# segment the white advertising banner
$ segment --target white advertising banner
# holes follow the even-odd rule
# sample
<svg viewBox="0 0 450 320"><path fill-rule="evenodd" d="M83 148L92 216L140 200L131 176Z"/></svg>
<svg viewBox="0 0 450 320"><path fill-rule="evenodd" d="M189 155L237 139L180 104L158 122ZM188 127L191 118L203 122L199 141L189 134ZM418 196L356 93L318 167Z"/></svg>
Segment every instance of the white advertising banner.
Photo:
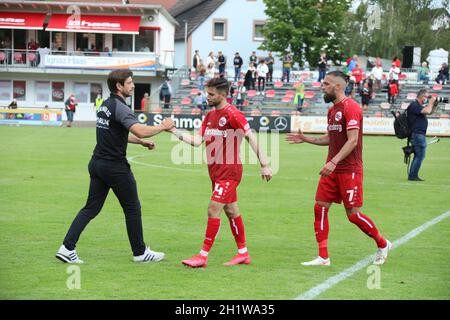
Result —
<svg viewBox="0 0 450 320"><path fill-rule="evenodd" d="M88 69L111 69L128 68L132 70L139 70L156 71L156 62L154 59L147 57L120 57L98 56L58 55L54 54L45 56L45 67L56 68L65 68Z"/></svg>
<svg viewBox="0 0 450 320"><path fill-rule="evenodd" d="M327 126L327 118L318 116L291 116L291 132L296 132L299 128L306 133L325 133ZM393 123L395 119L391 118L382 118L371 117L363 119L363 130L364 134L394 135ZM427 135L436 136L450 136L450 119L428 119L428 124Z"/></svg>

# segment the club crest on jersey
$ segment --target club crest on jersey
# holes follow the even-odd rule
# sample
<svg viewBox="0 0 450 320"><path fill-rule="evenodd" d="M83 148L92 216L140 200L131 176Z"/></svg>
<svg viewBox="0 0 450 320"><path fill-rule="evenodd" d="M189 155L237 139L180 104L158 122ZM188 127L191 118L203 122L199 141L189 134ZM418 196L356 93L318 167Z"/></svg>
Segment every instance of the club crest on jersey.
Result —
<svg viewBox="0 0 450 320"><path fill-rule="evenodd" d="M219 120L219 126L221 127L225 126L225 125L227 121L225 117L221 117Z"/></svg>
<svg viewBox="0 0 450 320"><path fill-rule="evenodd" d="M340 121L342 118L342 112L340 111L335 114L335 119L336 121Z"/></svg>

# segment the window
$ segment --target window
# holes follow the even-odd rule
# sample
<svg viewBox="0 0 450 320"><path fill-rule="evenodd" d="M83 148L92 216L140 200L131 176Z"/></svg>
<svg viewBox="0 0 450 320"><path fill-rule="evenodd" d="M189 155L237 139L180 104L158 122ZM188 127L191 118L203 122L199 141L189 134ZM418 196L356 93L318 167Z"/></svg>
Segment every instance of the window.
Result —
<svg viewBox="0 0 450 320"><path fill-rule="evenodd" d="M154 36L155 30L141 29L139 31L139 35L135 35L135 51L138 52L138 51L143 52L153 52L154 50L153 46L154 44Z"/></svg>
<svg viewBox="0 0 450 320"><path fill-rule="evenodd" d="M14 80L13 83L13 98L17 99L17 101L25 101L26 99L26 81L18 81Z"/></svg>
<svg viewBox="0 0 450 320"><path fill-rule="evenodd" d="M98 94L102 95L102 84L100 83L91 83L90 86L90 102L94 104L97 97Z"/></svg>
<svg viewBox="0 0 450 320"><path fill-rule="evenodd" d="M226 40L227 38L227 20L225 19L214 19L213 22L213 40Z"/></svg>
<svg viewBox="0 0 450 320"><path fill-rule="evenodd" d="M67 33L63 32L53 32L52 35L52 39L51 50L58 51L66 51L67 37Z"/></svg>
<svg viewBox="0 0 450 320"><path fill-rule="evenodd" d="M77 83L77 81L74 85L74 93L76 100L80 103L88 103L89 93L89 84L87 83Z"/></svg>
<svg viewBox="0 0 450 320"><path fill-rule="evenodd" d="M10 96L11 90L11 81L5 80L0 80L0 100L10 102L11 98L11 94Z"/></svg>
<svg viewBox="0 0 450 320"><path fill-rule="evenodd" d="M264 41L263 29L265 25L266 22L264 21L254 21L253 26L253 41Z"/></svg>
<svg viewBox="0 0 450 320"><path fill-rule="evenodd" d="M52 82L52 102L64 102L64 82Z"/></svg>
<svg viewBox="0 0 450 320"><path fill-rule="evenodd" d="M133 37L132 35L122 34L113 34L113 51L132 51L132 47Z"/></svg>
<svg viewBox="0 0 450 320"><path fill-rule="evenodd" d="M41 30L37 30L37 41L38 41L41 48L46 48L44 47L50 48L50 32Z"/></svg>
<svg viewBox="0 0 450 320"><path fill-rule="evenodd" d="M50 82L48 81L37 81L35 84L36 101L39 102L49 102L50 96Z"/></svg>
<svg viewBox="0 0 450 320"><path fill-rule="evenodd" d="M14 49L22 50L26 49L26 30L18 29L14 29L13 32Z"/></svg>

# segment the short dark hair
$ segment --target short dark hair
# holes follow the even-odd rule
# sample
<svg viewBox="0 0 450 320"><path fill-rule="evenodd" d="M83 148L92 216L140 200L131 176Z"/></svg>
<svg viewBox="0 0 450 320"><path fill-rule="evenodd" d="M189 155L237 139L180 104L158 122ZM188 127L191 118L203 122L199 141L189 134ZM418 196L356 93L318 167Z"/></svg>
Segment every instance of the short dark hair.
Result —
<svg viewBox="0 0 450 320"><path fill-rule="evenodd" d="M117 91L117 83L119 83L123 86L126 79L133 76L133 72L131 70L127 69L118 69L110 72L108 76L107 83L109 89L111 93L116 93Z"/></svg>
<svg viewBox="0 0 450 320"><path fill-rule="evenodd" d="M417 94L417 98L422 96L426 94L427 92L428 94L428 89L424 88L423 88L419 90Z"/></svg>
<svg viewBox="0 0 450 320"><path fill-rule="evenodd" d="M229 89L229 84L227 79L223 78L213 78L207 82L206 87L215 88L218 90L216 91L228 93Z"/></svg>
<svg viewBox="0 0 450 320"><path fill-rule="evenodd" d="M332 72L328 72L327 75L329 75L343 79L344 81L348 83L349 82L349 78L346 74L341 71L330 71Z"/></svg>

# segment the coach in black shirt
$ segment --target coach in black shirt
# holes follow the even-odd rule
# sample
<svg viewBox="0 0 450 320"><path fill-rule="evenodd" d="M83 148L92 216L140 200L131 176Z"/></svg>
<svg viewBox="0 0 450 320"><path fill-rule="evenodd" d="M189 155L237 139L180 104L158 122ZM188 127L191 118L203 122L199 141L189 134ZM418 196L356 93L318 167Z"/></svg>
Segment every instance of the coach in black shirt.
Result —
<svg viewBox="0 0 450 320"><path fill-rule="evenodd" d="M427 146L426 141L426 135L428 123L426 115L429 115L433 113L436 107L435 103L436 99L435 97L431 97L426 89L422 89L418 92L416 100L409 105L407 109L407 113L408 125L411 131L411 141L414 151L414 158L412 162L408 177L408 180L413 181L424 181L418 175L423 159L424 161Z"/></svg>
<svg viewBox="0 0 450 320"><path fill-rule="evenodd" d="M85 206L81 209L71 225L61 247L55 256L65 263L84 263L78 258L75 247L82 232L87 225L100 211L111 188L119 201L124 211L128 236L133 254L133 260L137 262L155 262L164 259L164 253L152 251L144 244L141 214L141 208L135 179L126 158L127 143L140 144L150 150L154 148L153 142L144 140L142 138L150 137L174 127L173 120L165 118L160 126L147 126L139 123L135 115L124 100L132 95L134 88L131 71L127 69L120 69L110 72L107 82L112 96L105 100L97 112L97 118L96 133L97 143L88 166L90 177L90 184L88 198Z"/></svg>

